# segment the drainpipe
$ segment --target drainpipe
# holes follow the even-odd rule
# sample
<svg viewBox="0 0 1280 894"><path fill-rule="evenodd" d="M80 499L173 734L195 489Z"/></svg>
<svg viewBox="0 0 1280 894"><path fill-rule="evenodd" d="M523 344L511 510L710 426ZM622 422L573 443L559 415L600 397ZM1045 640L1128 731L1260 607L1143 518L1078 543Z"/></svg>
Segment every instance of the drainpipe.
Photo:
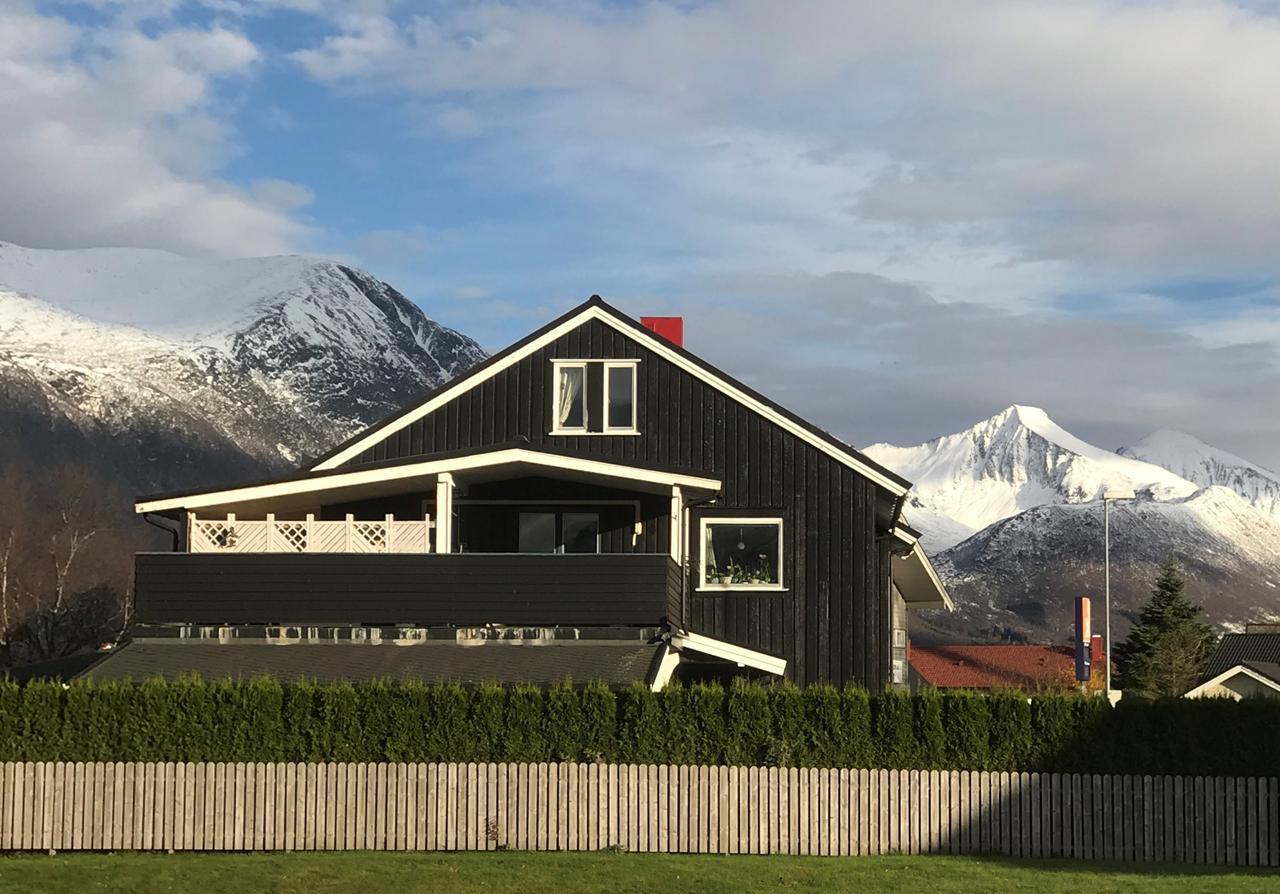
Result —
<svg viewBox="0 0 1280 894"><path fill-rule="evenodd" d="M181 552L181 527L180 523L166 517L156 515L152 513L145 513L143 517L147 523L169 534L172 539L171 552Z"/></svg>

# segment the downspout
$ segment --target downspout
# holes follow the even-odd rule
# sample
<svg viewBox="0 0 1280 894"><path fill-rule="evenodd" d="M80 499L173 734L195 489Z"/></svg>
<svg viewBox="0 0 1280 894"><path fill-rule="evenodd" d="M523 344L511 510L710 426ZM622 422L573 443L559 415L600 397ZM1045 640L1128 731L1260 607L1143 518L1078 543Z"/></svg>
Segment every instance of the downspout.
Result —
<svg viewBox="0 0 1280 894"><path fill-rule="evenodd" d="M688 630L691 598L690 590L691 556L695 547L693 533L691 527L685 531L685 542L686 548L683 549L681 582L682 592L681 610L682 614L680 627ZM685 511L691 510L696 506L703 506L714 502L718 495L687 503Z"/></svg>
<svg viewBox="0 0 1280 894"><path fill-rule="evenodd" d="M153 513L145 513L143 517L147 523L169 534L172 539L171 552L181 552L181 523L162 515L157 515Z"/></svg>

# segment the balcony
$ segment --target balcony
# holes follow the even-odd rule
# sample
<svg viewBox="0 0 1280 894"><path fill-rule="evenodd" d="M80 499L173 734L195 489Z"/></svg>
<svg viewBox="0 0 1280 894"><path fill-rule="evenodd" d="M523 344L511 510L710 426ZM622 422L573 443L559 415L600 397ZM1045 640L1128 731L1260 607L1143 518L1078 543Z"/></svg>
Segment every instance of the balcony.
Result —
<svg viewBox="0 0 1280 894"><path fill-rule="evenodd" d="M342 520L317 520L310 514L301 519L288 520L278 519L272 514L258 520L238 519L234 513L221 518L199 518L193 513L188 516L188 547L191 553L409 553L418 554L431 552L431 531L434 525L429 516L412 520L395 519L390 513L381 519L356 519L350 513Z"/></svg>
<svg viewBox="0 0 1280 894"><path fill-rule="evenodd" d="M381 550L342 552L289 549L271 553L224 548L218 552L142 553L136 556L135 592L136 620L145 624L222 625L226 624L478 626L488 624L531 626L657 625L663 618L681 621L682 570L668 555L641 553L580 555L548 554L400 552L394 549L395 533Z"/></svg>

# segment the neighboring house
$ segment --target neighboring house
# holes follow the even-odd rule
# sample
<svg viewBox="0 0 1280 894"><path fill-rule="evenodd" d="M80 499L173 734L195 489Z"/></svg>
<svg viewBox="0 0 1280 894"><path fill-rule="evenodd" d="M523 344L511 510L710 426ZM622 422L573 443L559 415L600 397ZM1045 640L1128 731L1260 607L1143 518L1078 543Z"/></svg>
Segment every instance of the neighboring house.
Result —
<svg viewBox="0 0 1280 894"><path fill-rule="evenodd" d="M1074 646L1067 645L1011 644L973 645L961 644L920 647L913 644L910 648L911 688L966 689L974 690L1013 689L1031 693L1053 690L1077 689ZM1091 688L1101 689L1104 659L1101 635L1091 637Z"/></svg>
<svg viewBox="0 0 1280 894"><path fill-rule="evenodd" d="M602 680L613 685L750 676L878 687L905 682L907 609L950 605L948 596L901 512L910 483L683 349L678 318L635 321L595 297L298 471L270 480L140 498L135 511L174 532L174 552L137 555L135 624L130 642L87 673L99 679L199 671L207 676L261 673L329 679L380 677L536 682Z"/></svg>
<svg viewBox="0 0 1280 894"><path fill-rule="evenodd" d="M1203 680L1200 684L1186 693L1187 698L1226 697L1237 699L1254 696L1280 697L1280 625L1272 624L1247 625L1245 634L1225 634L1207 665Z"/></svg>

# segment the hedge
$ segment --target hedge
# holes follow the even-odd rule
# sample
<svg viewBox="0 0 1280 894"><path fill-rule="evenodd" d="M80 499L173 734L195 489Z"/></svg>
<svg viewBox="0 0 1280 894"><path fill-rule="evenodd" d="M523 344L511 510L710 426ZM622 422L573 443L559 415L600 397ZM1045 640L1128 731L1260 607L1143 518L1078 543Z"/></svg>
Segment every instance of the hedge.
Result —
<svg viewBox="0 0 1280 894"><path fill-rule="evenodd" d="M1124 700L1114 709L1103 699L1063 694L1027 699L1019 693L887 692L873 695L855 688L750 685L671 687L657 694L640 685L615 692L603 686L462 686L383 681L360 684L281 683L270 678L208 682L193 677L171 682L61 684L37 681L22 686L0 678L0 760L455 761L576 761L894 768L928 768L1280 776L1280 751L1274 740L1280 725L1280 700Z"/></svg>

